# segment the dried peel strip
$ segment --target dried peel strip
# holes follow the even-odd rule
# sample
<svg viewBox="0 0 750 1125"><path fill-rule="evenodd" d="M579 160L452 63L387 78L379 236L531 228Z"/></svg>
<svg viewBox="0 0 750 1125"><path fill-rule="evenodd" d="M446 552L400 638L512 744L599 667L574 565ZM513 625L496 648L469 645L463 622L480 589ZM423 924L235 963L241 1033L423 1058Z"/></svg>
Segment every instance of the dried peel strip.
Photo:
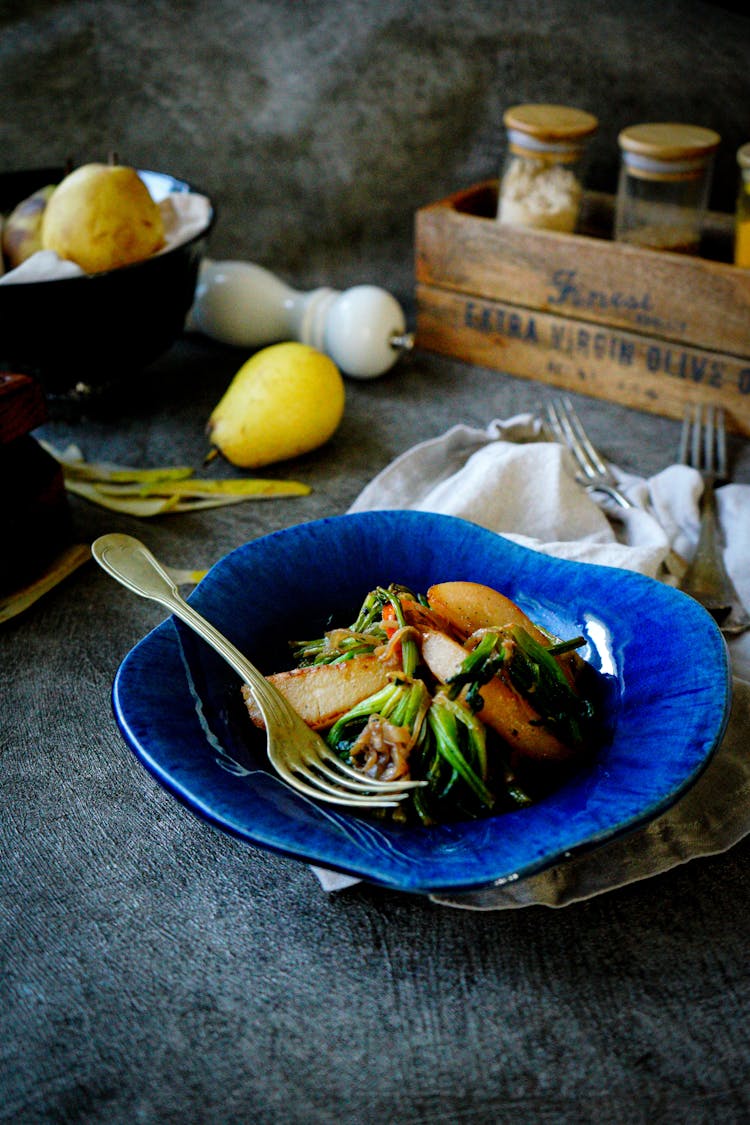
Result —
<svg viewBox="0 0 750 1125"><path fill-rule="evenodd" d="M195 479L191 468L183 466L169 466L162 468L138 469L107 462L86 462L79 448L73 444L61 452L49 443L41 441L43 448L54 457L62 467L66 490L106 509L141 518L224 506L250 500L274 499L279 497L309 495L311 487L298 481L247 478L213 480Z"/></svg>
<svg viewBox="0 0 750 1125"><path fill-rule="evenodd" d="M310 493L310 487L300 482L288 480L273 480L258 478L215 480L191 479L165 481L156 479L139 483L101 483L96 486L101 493L116 496L163 496L204 497L225 496L241 498L261 498L285 495L306 495Z"/></svg>

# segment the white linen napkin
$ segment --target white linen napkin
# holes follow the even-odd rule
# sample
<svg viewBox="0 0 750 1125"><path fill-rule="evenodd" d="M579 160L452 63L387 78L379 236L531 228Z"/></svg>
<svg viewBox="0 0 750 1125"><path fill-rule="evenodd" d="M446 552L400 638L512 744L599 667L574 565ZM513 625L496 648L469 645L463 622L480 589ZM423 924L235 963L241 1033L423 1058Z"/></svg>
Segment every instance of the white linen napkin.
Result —
<svg viewBox="0 0 750 1125"><path fill-rule="evenodd" d="M575 466L567 448L543 440L541 421L524 413L506 421L494 420L485 430L457 424L441 436L416 445L397 458L366 486L349 510L413 509L456 515L545 554L636 571L673 584L677 581L664 565L673 550L689 561L698 540L701 474L688 467L674 464L647 480L614 470L622 491L639 506L623 510L605 496L587 494L575 481ZM519 880L512 895L492 908L542 903L558 906L663 871L694 856L724 850L750 831L750 755L736 752L750 744L750 631L727 641L735 683L735 705L725 741L700 781L702 815L698 817L690 793L654 825L618 843L617 862L607 860L607 847L532 880ZM750 605L750 485L729 484L717 489L717 505L726 540L725 563L744 603ZM319 868L313 868L325 890L340 890L358 880ZM452 905L482 905L479 895L474 903L445 897L437 900ZM731 775L736 801L726 801L727 770ZM676 842L675 847L663 847L664 838Z"/></svg>

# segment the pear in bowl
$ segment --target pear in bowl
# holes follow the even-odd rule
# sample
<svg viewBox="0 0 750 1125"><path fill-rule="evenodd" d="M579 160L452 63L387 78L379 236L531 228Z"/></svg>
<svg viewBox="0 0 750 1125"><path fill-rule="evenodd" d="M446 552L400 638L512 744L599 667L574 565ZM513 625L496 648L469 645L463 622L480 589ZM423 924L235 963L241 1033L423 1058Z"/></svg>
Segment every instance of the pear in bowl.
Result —
<svg viewBox="0 0 750 1125"><path fill-rule="evenodd" d="M161 211L136 171L128 166L93 163L81 166L64 178L51 195L43 212L41 234L42 248L55 251L61 258L75 262L88 274L95 274L145 260L164 245L164 229Z"/></svg>
<svg viewBox="0 0 750 1125"><path fill-rule="evenodd" d="M131 387L135 395L149 384L140 378L141 372L171 347L181 334L188 311L194 299L198 271L216 216L210 198L198 187L167 172L139 169L137 173L160 209L179 195L197 195L207 202L206 224L185 239L177 239L137 262L96 273L14 283L10 276L0 286L0 359L7 370L33 375L49 395L65 395L71 401L109 392L118 383ZM9 216L19 203L46 185L64 183L66 168L53 165L0 173L0 213Z"/></svg>
<svg viewBox="0 0 750 1125"><path fill-rule="evenodd" d="M8 269L16 268L37 251L42 249L41 231L44 212L48 201L55 189L55 185L47 185L34 192L18 204L8 216L4 223L2 235L2 247L5 263Z"/></svg>

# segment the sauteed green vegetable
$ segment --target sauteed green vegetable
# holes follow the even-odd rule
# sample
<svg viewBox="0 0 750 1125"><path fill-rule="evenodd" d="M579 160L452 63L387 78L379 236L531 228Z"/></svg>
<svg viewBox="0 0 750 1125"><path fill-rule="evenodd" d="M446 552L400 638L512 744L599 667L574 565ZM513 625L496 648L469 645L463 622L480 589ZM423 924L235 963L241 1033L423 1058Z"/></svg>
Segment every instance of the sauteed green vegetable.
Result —
<svg viewBox="0 0 750 1125"><path fill-rule="evenodd" d="M499 592L467 581L435 585L424 595L395 584L369 591L354 622L312 639L290 642L296 667L269 677L343 760L374 779L414 778L427 780L390 815L429 824L478 817L527 805L591 750L595 741L595 706L583 686L587 666L576 652L585 642L581 636L563 640L549 635ZM263 723L248 693L245 698L253 721Z"/></svg>

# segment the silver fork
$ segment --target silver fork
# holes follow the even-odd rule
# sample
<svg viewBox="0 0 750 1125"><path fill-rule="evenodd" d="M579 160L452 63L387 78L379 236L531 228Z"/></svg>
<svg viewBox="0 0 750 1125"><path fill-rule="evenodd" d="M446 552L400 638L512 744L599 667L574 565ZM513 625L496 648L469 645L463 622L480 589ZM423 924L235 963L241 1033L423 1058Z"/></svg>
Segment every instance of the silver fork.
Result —
<svg viewBox="0 0 750 1125"><path fill-rule="evenodd" d="M92 544L92 555L105 571L133 592L163 605L199 635L221 655L250 688L265 722L267 737L267 754L276 771L296 790L324 802L357 808L391 807L408 795L409 789L424 784L420 781L381 781L367 778L341 761L318 734L311 730L287 700L237 648L180 596L174 582L143 543L131 536L116 533L102 536Z"/></svg>
<svg viewBox="0 0 750 1125"><path fill-rule="evenodd" d="M701 502L701 519L698 543L692 560L680 584L680 588L695 598L712 614L724 633L730 634L741 633L750 627L750 616L741 601L723 561L723 541L718 519L714 485L728 480L725 423L723 409L708 405L703 413L699 404L692 410L689 406L685 413L678 451L678 461L700 471L704 484Z"/></svg>
<svg viewBox="0 0 750 1125"><path fill-rule="evenodd" d="M589 491L604 492L623 508L631 508L635 506L617 487L617 481L611 469L592 444L569 398L565 396L549 401L546 406L547 423L556 440L568 447L576 460L579 470L576 479Z"/></svg>
<svg viewBox="0 0 750 1125"><path fill-rule="evenodd" d="M617 480L606 460L601 456L591 441L570 399L565 396L550 401L546 407L547 427L557 441L567 446L573 455L579 470L576 479L588 492L601 492L607 494L622 508L629 509L637 507L617 486ZM683 557L670 548L664 560L665 567L676 578L681 579L688 566Z"/></svg>

